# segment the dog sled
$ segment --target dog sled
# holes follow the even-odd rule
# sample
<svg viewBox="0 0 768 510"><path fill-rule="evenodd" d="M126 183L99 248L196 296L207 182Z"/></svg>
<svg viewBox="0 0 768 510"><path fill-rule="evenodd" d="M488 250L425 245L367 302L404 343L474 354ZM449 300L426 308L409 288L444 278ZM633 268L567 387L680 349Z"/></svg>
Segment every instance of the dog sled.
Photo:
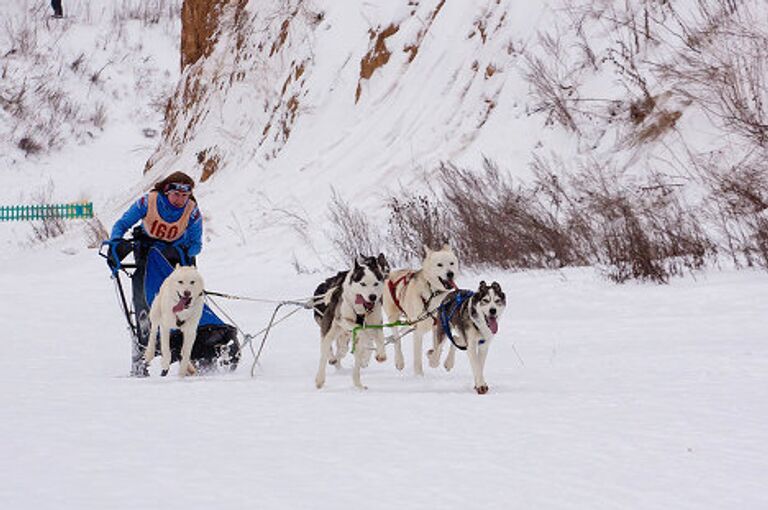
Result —
<svg viewBox="0 0 768 510"><path fill-rule="evenodd" d="M171 245L150 238L137 226L130 237L115 243L104 242L99 254L106 259L114 281L119 304L124 314L132 346L130 376L143 377L149 375L143 354L150 339L149 311L153 301L166 277L172 272L176 264L188 265L195 260L188 260L184 252ZM191 357L196 369L201 373L220 369L235 370L241 357L241 344L238 338L238 328L226 323L213 312L206 303L199 325ZM180 330L173 329L170 340L172 361L178 361L181 357L182 335ZM126 281L130 281L130 298L126 290Z"/></svg>

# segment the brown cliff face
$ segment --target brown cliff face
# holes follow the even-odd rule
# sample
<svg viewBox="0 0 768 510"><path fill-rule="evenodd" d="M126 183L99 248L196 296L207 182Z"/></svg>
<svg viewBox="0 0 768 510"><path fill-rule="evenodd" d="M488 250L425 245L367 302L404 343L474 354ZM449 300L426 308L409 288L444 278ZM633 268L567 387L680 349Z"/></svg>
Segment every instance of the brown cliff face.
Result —
<svg viewBox="0 0 768 510"><path fill-rule="evenodd" d="M213 51L218 41L217 33L221 16L228 4L237 4L240 10L248 0L184 0L181 14L182 20L180 58L182 75L175 97L169 99L165 113L164 139L176 153L180 150L180 144L187 140L186 134L180 139L174 139L174 131L178 118L186 112L190 112L203 100L208 88L205 82L201 80L201 69L187 69L202 58L208 57ZM216 171L220 159L213 147L198 153L198 162L202 170L201 181L205 181ZM150 171L161 154L159 147L146 163L144 172ZM196 112L190 120L189 133L196 123L204 117L204 113ZM185 171L189 172L193 169L185 168Z"/></svg>
<svg viewBox="0 0 768 510"><path fill-rule="evenodd" d="M215 32L218 25L218 18L224 5L230 0L184 0L182 8L181 55L181 65L182 69L194 63L202 57L210 54L216 42Z"/></svg>

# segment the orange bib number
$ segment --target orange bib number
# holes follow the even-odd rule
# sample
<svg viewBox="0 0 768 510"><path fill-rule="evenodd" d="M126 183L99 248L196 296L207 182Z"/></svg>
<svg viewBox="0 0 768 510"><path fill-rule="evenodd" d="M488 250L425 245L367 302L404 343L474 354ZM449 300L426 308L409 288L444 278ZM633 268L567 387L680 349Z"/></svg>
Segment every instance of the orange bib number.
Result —
<svg viewBox="0 0 768 510"><path fill-rule="evenodd" d="M154 237L160 239L167 239L171 240L176 238L178 235L178 229L177 225L170 225L170 227L165 223L155 220L152 224L150 228L150 234Z"/></svg>

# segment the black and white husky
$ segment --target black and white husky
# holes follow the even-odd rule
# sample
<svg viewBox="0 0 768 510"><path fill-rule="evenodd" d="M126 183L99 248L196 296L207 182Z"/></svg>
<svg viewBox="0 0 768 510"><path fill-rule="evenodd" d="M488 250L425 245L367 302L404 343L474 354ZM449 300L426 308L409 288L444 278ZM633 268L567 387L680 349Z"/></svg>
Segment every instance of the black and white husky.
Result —
<svg viewBox="0 0 768 510"><path fill-rule="evenodd" d="M326 366L330 364L338 366L348 351L353 329L365 325L379 325L383 324L382 309L382 294L384 287L384 282L389 275L390 267L384 255L379 253L378 257L358 257L351 270L341 272L325 281L316 288L314 295L315 319L321 329L321 342L319 367L315 382L318 389L323 387L326 377ZM368 364L373 346L375 346L377 361L382 362L386 360L384 333L382 328L375 329L362 329L358 331L354 347L354 357L353 382L356 387L364 388L360 380L360 368ZM336 349L334 353L334 340Z"/></svg>
<svg viewBox="0 0 768 510"><path fill-rule="evenodd" d="M443 299L433 333L434 347L428 351L429 364L433 368L439 365L442 347L447 337L450 341L450 350L444 365L447 371L454 367L456 348L467 351L474 379L474 387L478 394L487 394L488 386L484 376L484 367L490 343L498 331L498 321L506 307L506 299L499 283L494 282L489 286L482 280L477 292L465 290L456 290Z"/></svg>

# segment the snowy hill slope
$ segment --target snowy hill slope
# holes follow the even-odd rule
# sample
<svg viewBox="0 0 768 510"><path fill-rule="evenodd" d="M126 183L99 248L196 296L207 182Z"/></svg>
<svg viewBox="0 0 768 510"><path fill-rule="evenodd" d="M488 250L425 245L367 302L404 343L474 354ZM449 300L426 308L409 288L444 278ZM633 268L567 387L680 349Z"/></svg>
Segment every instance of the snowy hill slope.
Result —
<svg viewBox="0 0 768 510"><path fill-rule="evenodd" d="M751 1L734 8L724 0L662 4L616 1L527 3L510 1L380 1L357 3L291 1L239 2L213 1L216 22L191 35L208 41L208 52L179 72L179 0L138 0L106 5L83 1L72 4L70 19L52 22L43 6L27 1L7 5L14 29L6 32L7 98L19 92L35 62L48 62L35 71L62 88L55 97L71 98L75 115L60 123L54 113L52 146L33 155L22 140L34 131L34 116L14 116L13 108L3 108L9 186L0 195L5 203L40 201L40 195L54 195L53 200L93 199L102 222L109 226L135 196L171 170L186 170L202 182L197 192L206 220L206 241L226 249L252 242L264 246L276 239L291 237L291 251L311 269L333 264L328 241L328 206L333 190L371 218L386 218L385 199L401 189L421 191L442 161L478 170L486 157L515 178L529 180L532 164L551 172L600 168L634 194L652 190L680 193L722 247L733 243L733 232L747 231L744 252L760 251L751 229L766 222L759 214L767 199L727 196L741 178L755 175L766 149L761 143L760 119L764 88L745 60L729 60L741 37L756 41L742 49L758 62L763 62L758 43L768 37L757 21L766 13L763 3ZM9 248L28 236L27 227L10 226L0 234ZM720 95L699 73L720 68L724 93ZM739 201L733 220L711 205L716 192L725 208ZM166 116L161 140L142 135L159 129L161 109ZM754 97L743 91L752 85Z"/></svg>
<svg viewBox="0 0 768 510"><path fill-rule="evenodd" d="M213 190L246 184L247 194L226 199L247 217L256 215L254 195L263 194L288 209L300 203L309 217L324 213L331 186L365 204L379 206L381 196L401 183L411 184L442 160L478 162L486 154L524 173L529 151L541 135L525 117L526 85L517 75L518 48L533 34L532 23L543 16L544 6L510 2L372 2L349 4L334 2L274 2L231 4L222 11L213 54L186 69L174 100L164 142L150 161L150 181L172 168L185 168L204 180L213 175L217 184L202 187Z"/></svg>
<svg viewBox="0 0 768 510"><path fill-rule="evenodd" d="M89 200L94 202L97 215L124 207L143 187L141 169L154 148L161 131L165 104L179 76L179 19L180 1L170 0L104 2L70 1L65 6L66 18L53 20L47 3L28 0L0 0L4 29L0 31L0 180L0 204L6 205ZM0 230L0 240L5 250L17 251L19 243L27 245L32 234L29 224L3 224ZM72 233L81 237L81 229L73 225ZM112 211L104 221L111 222Z"/></svg>
<svg viewBox="0 0 768 510"><path fill-rule="evenodd" d="M185 169L205 182L199 192L209 205L212 240L235 229L251 237L263 235L264 226L282 225L284 234L291 236L298 222L305 231L293 241L300 246L309 240L323 249L327 237L322 229L332 188L372 217L385 215L384 199L400 189L421 189L442 161L477 169L487 157L514 177L529 180L532 163L554 172L560 165L567 175L585 168L603 168L626 189L674 191L689 200L695 216L718 218L709 195L728 187L729 176L759 164L765 152L762 104L765 90L747 62L766 60L760 46L768 37L758 20L766 14L762 2L747 2L736 7L725 1L662 3L612 1L527 3L510 1L449 2L430 0L393 2L218 2L216 30L197 34L210 39L210 54L185 68L169 109L163 140L149 161L145 186L172 169ZM743 61L731 57L741 38L753 40ZM710 218L707 230L738 230ZM723 69L711 82L701 77L709 69Z"/></svg>

